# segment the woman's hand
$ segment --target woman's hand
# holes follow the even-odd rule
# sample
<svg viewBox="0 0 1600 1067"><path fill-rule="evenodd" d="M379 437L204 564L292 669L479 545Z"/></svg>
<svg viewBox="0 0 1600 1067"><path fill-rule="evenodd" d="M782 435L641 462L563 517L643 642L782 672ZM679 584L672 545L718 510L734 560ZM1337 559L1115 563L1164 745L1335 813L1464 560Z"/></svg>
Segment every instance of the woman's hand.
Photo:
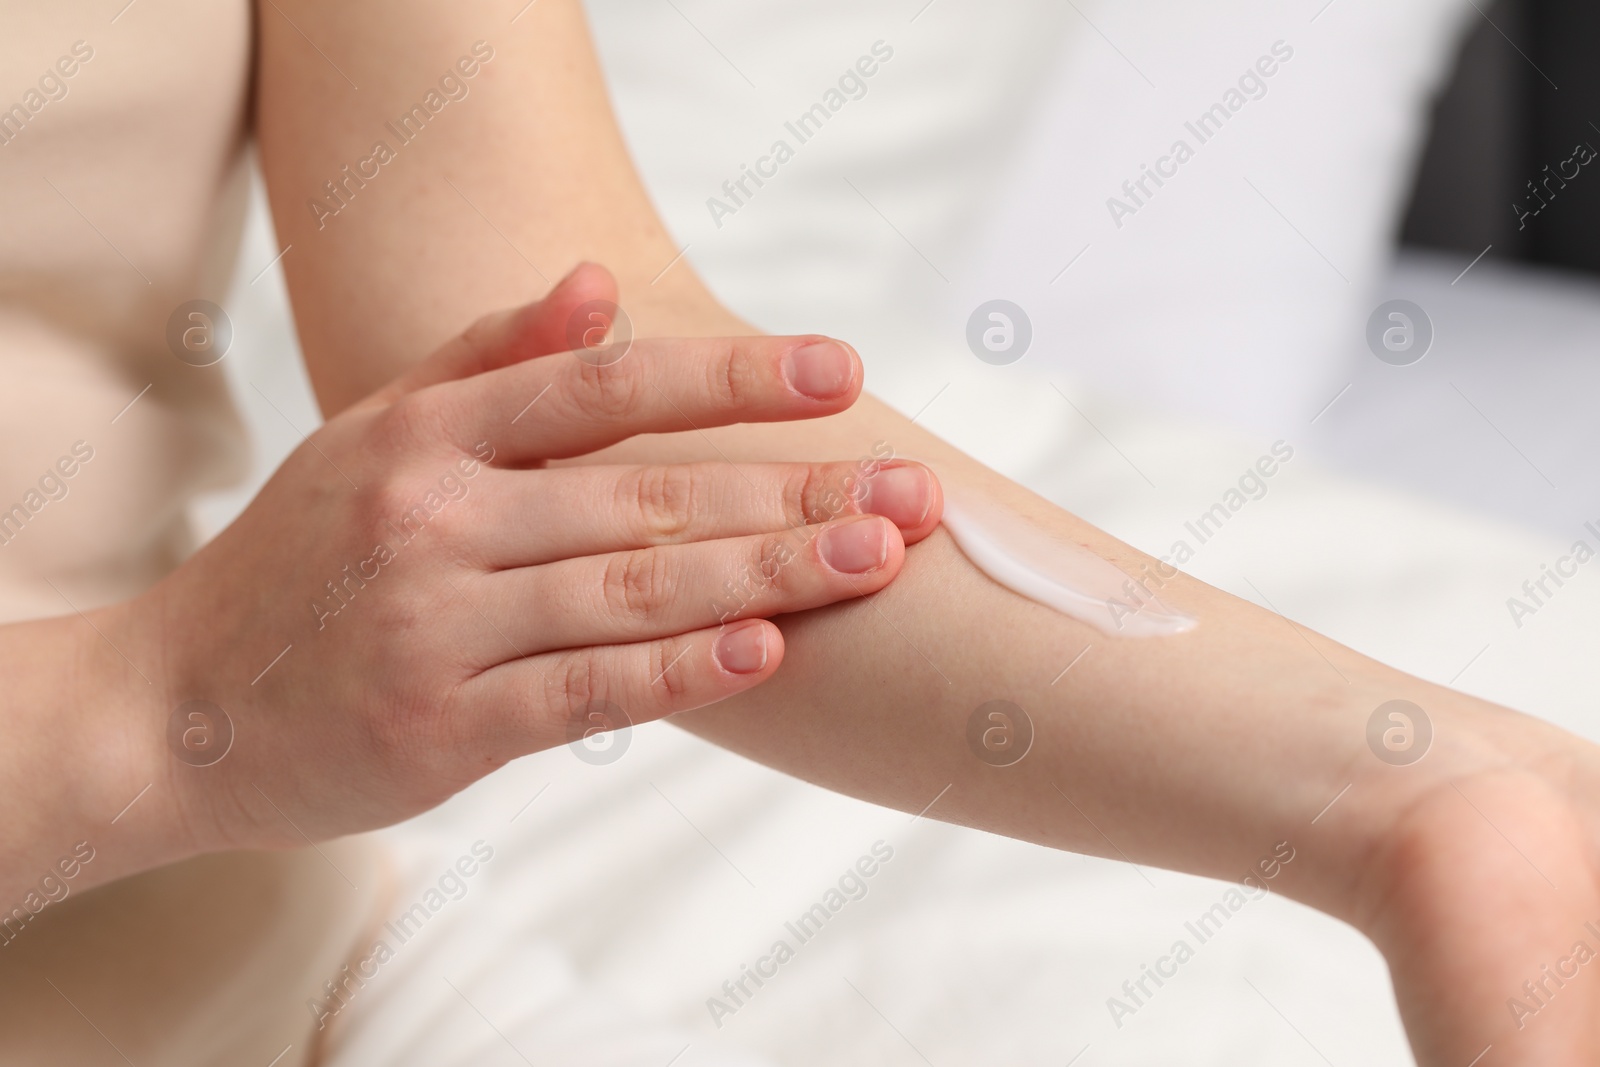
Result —
<svg viewBox="0 0 1600 1067"><path fill-rule="evenodd" d="M828 415L850 406L861 388L862 367L850 348L819 337L636 341L622 360L604 366L565 350L567 322L610 277L580 270L541 304L485 319L395 384L333 418L293 454L234 524L140 600L114 613L103 629L141 650L133 662L160 662L161 720L128 727L128 749L143 754L182 837L167 852L298 844L391 823L431 807L508 760L592 733L707 705L769 679L784 659L782 634L763 617L874 593L897 575L907 541L924 536L939 522L940 490L927 468L868 456L834 463L543 468L545 461L591 451L636 434ZM202 767L227 728L221 717L187 701L209 701L223 710L235 734L221 761Z"/></svg>

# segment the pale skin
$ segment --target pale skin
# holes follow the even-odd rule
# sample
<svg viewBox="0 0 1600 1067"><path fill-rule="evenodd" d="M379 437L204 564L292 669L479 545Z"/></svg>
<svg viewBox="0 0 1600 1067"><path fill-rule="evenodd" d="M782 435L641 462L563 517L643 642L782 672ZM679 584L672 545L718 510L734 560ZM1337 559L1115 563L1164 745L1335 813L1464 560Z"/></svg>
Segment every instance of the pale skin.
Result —
<svg viewBox="0 0 1600 1067"><path fill-rule="evenodd" d="M847 347L822 339L640 340L616 366L598 366L560 349L559 338L587 283L580 277L530 307L486 318L417 367L332 419L291 457L235 523L140 599L83 617L7 627L4 651L19 678L32 658L82 681L67 700L41 692L12 718L22 726L7 781L25 781L27 766L69 748L85 758L85 778L44 785L30 809L49 818L15 837L0 900L23 896L64 838L110 839L73 879L80 889L183 857L232 848L286 847L382 826L431 807L514 756L565 744L594 727L615 728L703 706L772 677L785 657L781 631L761 618L879 591L902 567L906 540L926 536L939 518L939 483L918 463L790 463L545 466L640 432L742 419L812 417L849 406L860 389L862 367ZM217 730L216 718L180 716L176 737L168 717L192 699L224 703L236 737L213 773L197 777L171 758L174 749L206 755L186 733ZM771 573L746 605L712 611L726 574ZM104 836L102 814L140 792L139 781L153 783L146 817ZM805 520L846 476L860 488L815 524ZM281 640L286 669L252 660ZM519 417L536 399L538 418Z"/></svg>
<svg viewBox="0 0 1600 1067"><path fill-rule="evenodd" d="M1386 954L1417 1059L1424 1064L1520 1064L1591 1063L1600 1044L1600 983L1587 967L1519 1026L1506 1005L1600 921L1600 759L1592 745L1538 721L1401 674L1257 607L1182 576L1162 586L1161 598L1200 621L1191 634L1116 640L1010 593L984 578L929 520L899 527L880 593L778 618L783 664L757 672L758 688L675 720L720 743L828 787L914 812L941 798L927 814L1057 847L1238 880L1284 840L1297 850L1272 887L1356 925ZM512 24L522 0L468 18L440 4L277 4L362 87L358 93L272 9L262 10L258 105L262 158L283 242L297 245L285 263L306 358L324 411L366 417L368 399L493 308L517 307L581 261L606 263L573 276L569 300L620 296L641 336L732 337L751 333L679 263L655 280L678 251L649 206L614 126L577 4L541 0ZM7 773L8 851L49 863L62 812L131 795L150 775L80 711L155 724L171 709L139 699L128 665L80 625L70 621L14 628L1 652L24 693L63 713L25 720L34 751L79 750L96 778L36 781L28 762ZM689 431L626 440L574 464L853 462L883 441L1072 543L1088 546L1134 575L1153 560L992 473L867 396L823 419L718 428L685 412L650 429ZM273 566L276 550L235 527L226 537L237 557L208 583L177 575L156 594L102 615L104 628L195 679L216 668L199 621L261 592L252 565ZM529 728L529 707L506 693L484 695L480 761L412 762L424 774L355 815L332 816L315 774L287 792L321 836L393 820L436 800L517 754L564 738ZM477 39L490 38L496 54L474 77L471 91L320 231L304 205ZM285 844L266 804L192 793L166 804L146 841L100 866L96 877L135 871L204 848ZM1029 709L1039 736L1024 761L1000 771L974 758L964 736L971 709L999 697ZM1434 748L1415 766L1389 767L1366 748L1366 721L1376 705L1401 697L1423 706L1434 721ZM521 405L498 392L454 408L467 420ZM310 685L312 667L284 661L279 692ZM69 662L86 688L63 706L56 680ZM316 483L331 502L349 487L323 467ZM432 622L443 637L472 619L463 614ZM518 616L514 598L496 606L502 628ZM1094 649L1056 685L1059 670L1089 644ZM366 770L383 781L384 762L368 751ZM65 791L55 807L34 798L55 787ZM297 454L308 478L321 459ZM134 758L165 759L158 743Z"/></svg>
<svg viewBox="0 0 1600 1067"><path fill-rule="evenodd" d="M545 466L549 461L690 419L707 426L737 419L810 418L849 406L859 392L863 368L848 347L817 337L641 341L613 368L562 350L566 324L591 287L582 275L526 308L487 317L406 374L334 417L285 463L236 522L144 596L100 611L0 630L0 654L17 685L2 775L9 809L0 899L19 902L0 915L0 1062L94 1062L111 1050L136 1060L193 1064L297 1050L295 1063L310 1062L330 1011L306 1012L390 899L384 856L359 839L298 851L276 851L384 825L431 807L512 757L701 706L771 678L784 660L783 634L763 617L881 590L903 564L906 540L925 536L939 519L939 483L911 462ZM738 608L712 609L726 575L761 574L760 588ZM234 731L225 754L206 745L220 730L219 703ZM264 641L283 650L263 668L255 653Z"/></svg>

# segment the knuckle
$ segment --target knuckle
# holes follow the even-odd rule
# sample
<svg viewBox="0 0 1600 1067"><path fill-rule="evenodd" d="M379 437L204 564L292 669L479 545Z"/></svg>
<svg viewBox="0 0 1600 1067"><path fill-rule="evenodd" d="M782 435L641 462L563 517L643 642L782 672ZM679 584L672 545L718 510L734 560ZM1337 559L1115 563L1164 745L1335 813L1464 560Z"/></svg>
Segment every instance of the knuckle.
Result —
<svg viewBox="0 0 1600 1067"><path fill-rule="evenodd" d="M361 521L364 535L372 536L386 532L389 524L400 525L420 502L422 498L414 479L402 472L392 471L385 473L369 483L361 494Z"/></svg>
<svg viewBox="0 0 1600 1067"><path fill-rule="evenodd" d="M789 471L784 475L780 501L782 515L785 524L792 527L805 525L809 520L809 509L824 476L824 468L817 465L804 465Z"/></svg>
<svg viewBox="0 0 1600 1067"><path fill-rule="evenodd" d="M707 368L707 386L709 393L728 409L740 410L751 406L759 399L761 391L761 371L746 348L736 342L731 342L710 361Z"/></svg>
<svg viewBox="0 0 1600 1067"><path fill-rule="evenodd" d="M637 414L644 408L645 392L649 387L642 373L642 362L635 360L625 360L603 366L596 366L574 359L576 369L569 378L566 399L580 417L593 422L609 422Z"/></svg>
<svg viewBox="0 0 1600 1067"><path fill-rule="evenodd" d="M723 616L724 620L753 614L766 614L795 597L805 584L794 576L789 565L799 554L804 542L789 533L776 533L763 536L749 547L742 549L742 559L723 585L723 589L738 605L737 610Z"/></svg>
<svg viewBox="0 0 1600 1067"><path fill-rule="evenodd" d="M371 525L369 532L374 534L385 533L392 527L408 537L413 537L434 523L435 516L427 503L428 486L418 479L405 474L391 474L380 479L368 495L368 509L366 517Z"/></svg>
<svg viewBox="0 0 1600 1067"><path fill-rule="evenodd" d="M608 560L603 577L603 594L605 602L614 618L643 622L655 618L669 600L672 582L669 567L660 553L649 548L615 554Z"/></svg>
<svg viewBox="0 0 1600 1067"><path fill-rule="evenodd" d="M795 558L797 554L788 536L781 534L772 534L762 537L747 564L755 588L765 591L769 597L780 599L792 593L797 585L793 575L793 569L788 566Z"/></svg>
<svg viewBox="0 0 1600 1067"><path fill-rule="evenodd" d="M846 481L853 469L853 464L846 462L810 465L796 480L799 485L798 505L800 513L798 523L816 523L828 521L841 515L858 512L857 502L845 488Z"/></svg>
<svg viewBox="0 0 1600 1067"><path fill-rule="evenodd" d="M605 699L608 691L606 673L600 661L600 652L593 648L564 657L558 669L547 673L547 704L556 709L566 722L580 716L596 701Z"/></svg>
<svg viewBox="0 0 1600 1067"><path fill-rule="evenodd" d="M392 680L376 685L351 717L351 727L359 732L363 752L371 755L375 765L425 791L455 766L455 756L470 739L470 718L454 712L460 690L446 682L418 680L399 652L380 656L378 673ZM371 611L371 624L404 637L395 644L404 646L426 633L427 613L418 605L399 607L375 599L366 605ZM358 600L365 594L355 593Z"/></svg>
<svg viewBox="0 0 1600 1067"><path fill-rule="evenodd" d="M376 420L375 430L377 451L381 454L397 454L436 444L445 438L443 409L429 394L427 389L402 397L388 407Z"/></svg>
<svg viewBox="0 0 1600 1067"><path fill-rule="evenodd" d="M861 485L851 463L830 464L821 472L812 487L812 497L808 503L808 519L814 523L823 523L843 516L861 512Z"/></svg>
<svg viewBox="0 0 1600 1067"><path fill-rule="evenodd" d="M637 516L640 525L646 536L655 541L677 541L687 534L693 521L696 501L703 494L701 474L692 467L681 465L663 465L642 468L624 483L629 505Z"/></svg>
<svg viewBox="0 0 1600 1067"><path fill-rule="evenodd" d="M649 654L653 696L659 704L665 707L674 707L691 692L692 681L687 642L681 639L667 639L652 643Z"/></svg>
<svg viewBox="0 0 1600 1067"><path fill-rule="evenodd" d="M442 552L473 554L472 512L465 483L448 473L439 478L420 477L421 470L396 469L364 480L358 495L355 523L361 535L361 547L372 549L379 564L386 563L402 546L414 542L426 532L426 539L418 542L422 547L414 550L434 554Z"/></svg>

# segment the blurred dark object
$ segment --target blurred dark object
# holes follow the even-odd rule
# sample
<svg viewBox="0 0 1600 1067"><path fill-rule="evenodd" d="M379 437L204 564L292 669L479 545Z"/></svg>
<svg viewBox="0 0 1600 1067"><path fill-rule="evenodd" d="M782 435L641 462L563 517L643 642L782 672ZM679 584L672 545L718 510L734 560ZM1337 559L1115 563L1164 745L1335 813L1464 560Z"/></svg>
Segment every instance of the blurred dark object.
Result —
<svg viewBox="0 0 1600 1067"><path fill-rule="evenodd" d="M1593 0L1472 0L1478 10L1448 87L1435 104L1431 129L1400 236L1405 244L1477 254L1493 244L1492 255L1600 273L1600 158L1586 164L1574 156L1578 145L1600 150L1600 64L1594 55L1600 44L1600 5Z"/></svg>

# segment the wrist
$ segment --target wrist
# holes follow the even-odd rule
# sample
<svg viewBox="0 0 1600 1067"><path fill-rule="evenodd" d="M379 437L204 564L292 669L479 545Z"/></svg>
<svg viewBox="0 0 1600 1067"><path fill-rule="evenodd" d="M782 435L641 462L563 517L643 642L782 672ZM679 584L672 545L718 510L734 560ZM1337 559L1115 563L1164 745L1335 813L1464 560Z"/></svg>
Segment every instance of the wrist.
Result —
<svg viewBox="0 0 1600 1067"><path fill-rule="evenodd" d="M1526 776L1536 758L1538 728L1545 725L1440 687L1427 687L1431 691L1415 697L1415 706L1422 707L1429 736L1427 751L1413 763L1391 762L1395 757L1368 759L1356 786L1366 794L1360 809L1363 826L1359 850L1351 856L1355 865L1338 916L1360 929L1387 952L1395 913L1413 906L1411 884L1417 881L1420 867L1432 863L1436 854L1453 847L1452 837L1459 838L1460 817L1473 809L1460 784L1478 779ZM1527 731L1514 724L1523 723L1536 728ZM1395 721L1392 728L1402 730L1406 724Z"/></svg>
<svg viewBox="0 0 1600 1067"><path fill-rule="evenodd" d="M69 648L72 664L65 676L73 679L62 715L65 729L57 735L56 751L43 756L60 764L72 760L74 773L58 777L65 789L51 818L53 824L78 827L74 841L86 840L96 853L96 861L85 868L93 885L175 862L200 851L175 790L174 760L168 750L166 726L173 704L168 659L144 598L59 620L65 629L60 647Z"/></svg>

